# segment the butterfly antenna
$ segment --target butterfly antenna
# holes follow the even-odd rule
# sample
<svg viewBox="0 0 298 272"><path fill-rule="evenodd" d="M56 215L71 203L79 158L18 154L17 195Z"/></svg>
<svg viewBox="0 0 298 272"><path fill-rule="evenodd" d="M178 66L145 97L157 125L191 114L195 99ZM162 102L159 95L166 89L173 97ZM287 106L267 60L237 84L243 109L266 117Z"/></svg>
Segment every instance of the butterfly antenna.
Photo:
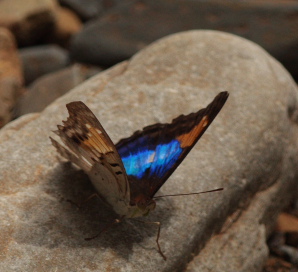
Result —
<svg viewBox="0 0 298 272"><path fill-rule="evenodd" d="M123 217L119 218L121 219L116 219L112 222L109 224L102 230L97 234L91 237L89 237L85 238L85 241L89 241L95 239L101 235L101 234L105 232L109 229L114 225L120 223L122 221Z"/></svg>
<svg viewBox="0 0 298 272"><path fill-rule="evenodd" d="M165 197L179 196L194 195L202 194L207 193L215 192L224 190L224 188L219 188L215 189L206 191L191 193L178 194L166 195L157 196L153 197L155 199Z"/></svg>

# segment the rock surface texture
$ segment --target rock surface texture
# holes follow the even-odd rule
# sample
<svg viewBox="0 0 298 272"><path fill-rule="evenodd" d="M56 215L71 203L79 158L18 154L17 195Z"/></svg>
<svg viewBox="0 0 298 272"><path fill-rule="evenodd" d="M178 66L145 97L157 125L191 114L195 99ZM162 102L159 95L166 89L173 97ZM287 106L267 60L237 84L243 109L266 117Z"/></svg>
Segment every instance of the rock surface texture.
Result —
<svg viewBox="0 0 298 272"><path fill-rule="evenodd" d="M220 32L208 31L190 31L170 36L156 42L138 53L128 62L122 63L90 79L53 103L40 114L26 115L5 127L0 133L0 246L0 271L185 271L260 271L267 255L266 237L273 225L276 215L297 189L298 140L297 117L297 87L285 69L259 46L242 38ZM77 202L85 199L95 191L84 173L60 158L48 139L57 124L67 117L65 103L80 100L88 105L99 119L113 141L130 136L135 130L157 122L168 122L182 113L187 114L206 106L222 90L229 90L230 96L223 109L193 150L161 189L159 194L173 194L195 192L223 187L225 191L199 196L164 198L157 203L157 208L144 221L160 221L162 225L160 241L161 247L169 259L165 262L156 250L156 226L128 220L112 228L95 239L87 242L83 238L95 235L116 217L99 199L92 199L79 209L69 203L67 199Z"/></svg>

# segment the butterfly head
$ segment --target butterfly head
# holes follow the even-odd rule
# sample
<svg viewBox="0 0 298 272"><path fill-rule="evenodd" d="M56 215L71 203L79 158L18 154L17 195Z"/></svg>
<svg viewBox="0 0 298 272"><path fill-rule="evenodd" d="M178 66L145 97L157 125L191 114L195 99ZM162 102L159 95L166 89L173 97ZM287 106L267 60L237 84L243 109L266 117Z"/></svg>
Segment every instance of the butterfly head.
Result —
<svg viewBox="0 0 298 272"><path fill-rule="evenodd" d="M137 204L138 208L142 211L143 215L148 215L150 211L154 210L156 206L156 202L153 199L145 197L143 197L139 199L136 204Z"/></svg>
<svg viewBox="0 0 298 272"><path fill-rule="evenodd" d="M134 202L131 206L130 215L126 216L129 217L136 217L145 216L149 214L150 212L151 211L155 209L156 205L156 203L152 198L144 196L145 195L139 195L134 199L133 203ZM133 207L135 208L132 208Z"/></svg>

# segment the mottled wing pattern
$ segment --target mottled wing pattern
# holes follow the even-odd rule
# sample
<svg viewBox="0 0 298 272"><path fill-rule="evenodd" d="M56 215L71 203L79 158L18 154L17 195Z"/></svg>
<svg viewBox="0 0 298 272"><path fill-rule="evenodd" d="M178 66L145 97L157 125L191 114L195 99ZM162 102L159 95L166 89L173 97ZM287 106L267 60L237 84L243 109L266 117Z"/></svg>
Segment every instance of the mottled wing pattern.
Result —
<svg viewBox="0 0 298 272"><path fill-rule="evenodd" d="M152 198L159 189L178 166L203 134L219 112L225 103L228 97L228 92L221 92L215 98L207 107L189 115L182 115L173 120L171 123L163 124L157 124L146 127L141 131L135 132L131 137L121 140L116 146L117 150L121 157L129 179L132 203L140 194L144 194Z"/></svg>
<svg viewBox="0 0 298 272"><path fill-rule="evenodd" d="M129 185L122 161L114 145L96 117L91 111L83 102L77 101L66 105L69 112L69 116L67 120L63 121L63 125L58 125L58 130L54 132L60 137L65 146L63 146L51 138L53 144L60 154L83 169L87 173L98 192L104 199L108 203L113 206L117 206L117 202L119 201L128 205L130 197L129 190Z"/></svg>

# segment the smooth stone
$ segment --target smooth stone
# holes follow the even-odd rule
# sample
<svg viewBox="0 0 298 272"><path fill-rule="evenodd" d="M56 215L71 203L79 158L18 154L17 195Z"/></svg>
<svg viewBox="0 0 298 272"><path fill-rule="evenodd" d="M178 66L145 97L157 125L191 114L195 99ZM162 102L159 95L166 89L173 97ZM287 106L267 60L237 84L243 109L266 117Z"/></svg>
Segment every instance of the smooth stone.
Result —
<svg viewBox="0 0 298 272"><path fill-rule="evenodd" d="M92 18L96 17L102 12L103 8L103 4L101 0L90 0L86 1L82 0L59 0L60 4L69 8L73 10L84 20L89 20Z"/></svg>
<svg viewBox="0 0 298 272"><path fill-rule="evenodd" d="M24 48L19 51L20 57L22 61L24 76L26 84L28 84L32 82L36 79L45 74L59 70L69 65L70 61L67 51L60 47L51 43L50 45L43 45Z"/></svg>
<svg viewBox="0 0 298 272"><path fill-rule="evenodd" d="M89 67L85 65L75 64L71 66L43 76L35 81L27 88L27 92L19 99L17 104L15 110L16 117L29 113L34 112L39 112L41 111L56 99L65 94L70 90L84 81L90 77L101 71L99 68L93 67Z"/></svg>
<svg viewBox="0 0 298 272"><path fill-rule="evenodd" d="M236 1L232 0L226 1L206 0L167 0L159 1L146 0L142 1L124 1L125 4L117 5L111 10L107 10L96 20L91 21L72 39L71 54L76 61L101 65L111 65L129 58L138 51L157 39L173 33L194 29L211 29L229 32L251 40L259 44L284 64L293 75L298 79L298 64L297 33L298 17L296 13L298 6L298 1Z"/></svg>
<svg viewBox="0 0 298 272"><path fill-rule="evenodd" d="M298 137L297 120L297 86L284 68L258 45L234 35L213 31L189 31L169 36L154 43L137 54L128 62L124 62L86 81L47 107L36 119L19 124L17 131L4 127L0 133L0 138L8 139L0 142L0 175L1 185L0 196L1 214L0 223L1 258L0 271L11 268L15 271L44 271L50 268L54 271L184 271L192 259L204 253L206 259L215 259L219 268L230 262L229 271L238 271L239 263L242 259L241 252L251 252L252 242L256 241L255 249L261 250L250 255L249 260L255 260L255 271L259 270L267 256L265 238L272 228L278 213L297 191ZM164 198L158 201L156 210L143 220L151 222L161 221L160 245L168 260L164 261L158 253L155 242L157 229L155 225L139 223L133 220L127 220L103 233L96 239L87 242L83 238L95 235L116 217L99 199L92 199L79 209L67 202L67 198L78 203L94 192L86 175L69 163L63 163L48 139L57 125L67 118L66 103L80 100L86 103L98 118L114 142L147 125L159 122L168 122L182 113L187 114L206 106L216 94L228 89L230 96L221 112L196 146L160 190L159 194L174 194L195 192L224 187L224 191L210 194ZM226 253L215 255L213 250L205 251L215 238L219 238L218 246L227 243ZM251 232L243 243L238 235L245 228ZM246 211L250 211L247 217L234 217L235 212L246 215ZM237 249L240 259L231 254ZM228 240L221 232L232 234Z"/></svg>
<svg viewBox="0 0 298 272"><path fill-rule="evenodd" d="M87 21L94 18L101 16L103 12L108 10L118 5L122 5L131 2L128 0L103 0L105 1L99 0L87 0L89 1L81 0L59 0L60 4L67 7L71 9L79 15L83 20Z"/></svg>
<svg viewBox="0 0 298 272"><path fill-rule="evenodd" d="M79 17L71 10L67 8L59 7L57 11L56 29L54 34L52 38L53 42L56 42L62 45L63 47L68 48L70 40L72 36L80 31L83 25Z"/></svg>
<svg viewBox="0 0 298 272"><path fill-rule="evenodd" d="M14 107L17 100L23 92L23 79L21 63L18 54L16 46L16 42L13 35L8 29L0 27L0 128L10 121L12 117L12 108Z"/></svg>
<svg viewBox="0 0 298 272"><path fill-rule="evenodd" d="M221 232L210 239L209 243L206 246L190 263L185 271L190 272L198 272L221 271L262 272L268 256L269 250L266 242L268 237L269 230L266 231L266 227L272 228L273 220L267 216L275 210L280 211L280 207L286 204L287 200L278 192L282 191L283 184L281 182L257 194L246 209L240 208L233 213L227 220Z"/></svg>

